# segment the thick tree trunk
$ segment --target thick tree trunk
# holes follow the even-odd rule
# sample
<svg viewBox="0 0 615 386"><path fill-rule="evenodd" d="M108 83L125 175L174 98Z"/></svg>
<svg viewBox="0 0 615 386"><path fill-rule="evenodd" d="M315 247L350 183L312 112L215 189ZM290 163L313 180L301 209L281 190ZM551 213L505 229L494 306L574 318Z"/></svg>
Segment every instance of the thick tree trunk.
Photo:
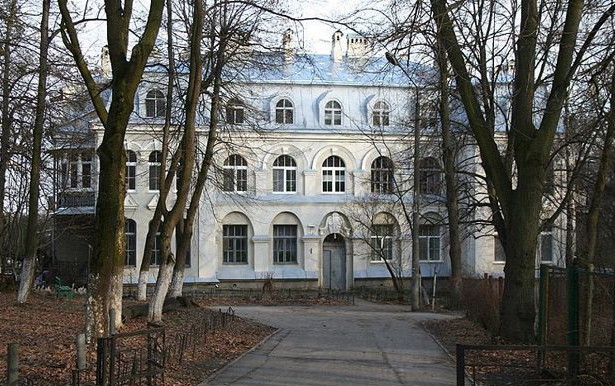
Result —
<svg viewBox="0 0 615 386"><path fill-rule="evenodd" d="M455 168L455 157L456 149L451 130L449 99L448 64L448 60L446 56L446 52L442 43L441 38L438 33L438 49L437 54L440 80L439 84L440 94L440 101L439 106L441 122L442 136L442 152L444 171L446 194L446 204L448 221L449 243L449 254L451 265L451 287L454 298L460 300L462 295L462 272L461 249L461 241L459 219L459 206L457 194L457 182Z"/></svg>
<svg viewBox="0 0 615 386"><path fill-rule="evenodd" d="M119 266L115 266L113 274L110 294L109 299L109 308L115 310L115 320L112 321L114 324L116 332L123 326L122 321L121 314L123 294L123 265Z"/></svg>
<svg viewBox="0 0 615 386"><path fill-rule="evenodd" d="M147 288L147 281L149 273L149 263L148 265L148 269L146 270L140 270L138 279L137 290L137 300L141 301L145 301L146 300ZM149 259L149 255L147 258Z"/></svg>
<svg viewBox="0 0 615 386"><path fill-rule="evenodd" d="M46 88L48 68L47 63L48 41L48 24L50 4L50 0L44 0L41 21L41 31L39 61L39 72L37 94L37 101L33 134L33 139L32 160L30 177L28 214L25 255L22 267L21 278L17 298L17 303L22 304L26 302L34 281L39 236L38 231L38 209L40 177L42 142L44 123L44 118L46 103Z"/></svg>
<svg viewBox="0 0 615 386"><path fill-rule="evenodd" d="M159 266L158 275L154 291L150 303L148 314L148 321L158 322L162 320L163 307L168 290L172 277L173 269L175 261L174 256L171 252L170 245L170 237L168 238L163 238L161 249L161 255L163 256L163 260Z"/></svg>

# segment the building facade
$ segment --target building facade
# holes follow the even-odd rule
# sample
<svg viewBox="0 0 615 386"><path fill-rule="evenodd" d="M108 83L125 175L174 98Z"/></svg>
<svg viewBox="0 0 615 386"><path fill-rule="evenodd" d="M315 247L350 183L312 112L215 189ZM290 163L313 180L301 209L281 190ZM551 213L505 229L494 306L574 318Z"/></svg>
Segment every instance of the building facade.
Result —
<svg viewBox="0 0 615 386"><path fill-rule="evenodd" d="M419 113L422 132L419 160L421 225L419 233L422 276L450 275L443 182L438 136L430 127L436 125L426 94L430 70L416 65L409 71L377 58L366 58L369 42L357 36L347 35L345 54L343 33L333 34L331 55L297 55L291 47L267 57L272 66L256 70L237 78L225 99L220 143L216 147L215 163L197 217L185 277L185 283L224 283L248 286L263 278L273 278L288 285L342 289L386 283L391 276L383 259L387 259L399 275L409 278L412 247L410 225L414 163L411 156L413 128ZM135 111L126 135L125 146L127 152L125 213L127 242L125 283L136 283L148 227L159 197L161 150L160 132L166 108L164 77L154 69L147 73L135 101ZM87 141L74 145L61 144L55 151L57 183L54 254L56 261L83 261L92 252L88 244L97 188L95 149L102 139L102 126L88 115L62 136L69 139L75 131L86 132ZM491 228L465 225L462 257L466 276L503 273L503 252ZM538 261L558 262L557 242L564 239L554 231L541 234ZM459 160L477 159L477 148L470 144L459 151ZM156 245L151 256L150 282L156 281L159 252ZM482 173L477 160L459 166L473 173ZM201 119L200 142L204 144L208 116ZM471 212L472 219L488 218L489 214L479 210ZM484 196L484 188L473 186L473 196ZM417 95L421 104L420 112L414 108ZM167 200L174 202L173 188ZM207 100L203 101L203 111L207 111ZM285 35L285 45L293 40Z"/></svg>

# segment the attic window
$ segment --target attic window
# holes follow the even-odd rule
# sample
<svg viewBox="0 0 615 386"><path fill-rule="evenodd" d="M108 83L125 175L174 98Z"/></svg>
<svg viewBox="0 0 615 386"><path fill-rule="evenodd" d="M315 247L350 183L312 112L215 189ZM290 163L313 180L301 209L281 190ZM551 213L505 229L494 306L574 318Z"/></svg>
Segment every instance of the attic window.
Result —
<svg viewBox="0 0 615 386"><path fill-rule="evenodd" d="M146 111L146 117L150 118L159 117L164 117L166 113L166 99L164 95L161 91L157 90L150 90L147 94L145 99Z"/></svg>

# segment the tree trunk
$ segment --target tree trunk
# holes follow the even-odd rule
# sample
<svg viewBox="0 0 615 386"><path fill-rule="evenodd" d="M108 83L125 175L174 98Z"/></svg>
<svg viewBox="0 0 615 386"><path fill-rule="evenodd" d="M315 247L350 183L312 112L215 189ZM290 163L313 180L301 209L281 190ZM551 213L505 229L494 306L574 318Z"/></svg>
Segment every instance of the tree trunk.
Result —
<svg viewBox="0 0 615 386"><path fill-rule="evenodd" d="M581 257L581 265L588 270L588 282L585 302L583 341L583 346L589 346L591 343L591 334L593 307L593 299L595 290L594 275L593 275L598 233L598 225L600 217L601 205L612 157L612 153L611 149L615 132L615 70L613 70L612 78L610 88L610 110L607 116L607 127L599 162L599 166L592 196L586 222L586 235L585 252Z"/></svg>
<svg viewBox="0 0 615 386"><path fill-rule="evenodd" d="M420 175L419 171L420 167L420 126L421 122L420 115L419 92L418 87L415 90L414 132L413 170L414 175L413 184L413 203L412 207L413 211L412 218L412 311L419 311L421 307L421 301L420 297L421 289L420 254L420 193Z"/></svg>
<svg viewBox="0 0 615 386"><path fill-rule="evenodd" d="M13 31L16 20L17 8L17 0L11 0L8 7L6 17L3 51L2 98L1 132L0 135L0 244L3 244L5 239L7 221L4 210L5 204L6 174L10 159L10 146L11 130L13 119L13 115L10 104L11 100L11 81L10 77L12 61L11 56L13 41ZM6 246L0 245L1 248Z"/></svg>
<svg viewBox="0 0 615 386"><path fill-rule="evenodd" d="M137 288L137 300L141 301L145 301L146 300L147 288L147 281L149 273L149 263L147 266L147 270L145 270L141 269L139 273ZM151 258L148 255L147 259ZM151 246L150 249L151 251Z"/></svg>
<svg viewBox="0 0 615 386"><path fill-rule="evenodd" d="M438 48L437 55L439 67L440 83L439 87L440 95L440 101L439 105L442 133L442 152L446 192L446 204L448 219L449 243L449 254L451 265L451 286L453 297L458 300L462 297L462 272L461 249L459 218L459 207L457 193L457 182L455 168L455 144L452 138L450 116L448 74L448 62L446 56L446 52L442 43L441 38L438 33L438 40L437 44Z"/></svg>
<svg viewBox="0 0 615 386"><path fill-rule="evenodd" d="M113 321L116 331L120 329L123 325L121 316L123 293L123 265L115 265L113 273L111 287L109 298L109 308L115 310L115 320Z"/></svg>
<svg viewBox="0 0 615 386"><path fill-rule="evenodd" d="M32 160L30 177L28 214L25 255L22 267L21 278L17 298L17 303L22 304L26 302L34 281L39 236L38 231L38 210L41 158L43 129L44 127L44 118L46 103L46 88L48 68L47 63L48 41L48 25L50 4L50 0L43 0L43 7L41 19L41 31L39 61L39 72L37 94L37 101L33 134L33 139Z"/></svg>
<svg viewBox="0 0 615 386"><path fill-rule="evenodd" d="M172 277L173 269L175 261L174 256L171 252L170 245L170 237L162 239L161 254L163 258L159 267L157 280L148 311L148 320L154 322L160 322L162 319L163 307L168 290Z"/></svg>

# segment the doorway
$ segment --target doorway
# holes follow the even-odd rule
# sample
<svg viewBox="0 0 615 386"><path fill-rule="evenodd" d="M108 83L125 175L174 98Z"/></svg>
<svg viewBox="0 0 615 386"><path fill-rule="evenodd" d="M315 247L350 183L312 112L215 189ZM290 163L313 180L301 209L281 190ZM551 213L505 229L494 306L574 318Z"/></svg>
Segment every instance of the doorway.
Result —
<svg viewBox="0 0 615 386"><path fill-rule="evenodd" d="M344 290L346 289L346 247L345 238L337 232L329 235L323 240L323 287L327 289Z"/></svg>

